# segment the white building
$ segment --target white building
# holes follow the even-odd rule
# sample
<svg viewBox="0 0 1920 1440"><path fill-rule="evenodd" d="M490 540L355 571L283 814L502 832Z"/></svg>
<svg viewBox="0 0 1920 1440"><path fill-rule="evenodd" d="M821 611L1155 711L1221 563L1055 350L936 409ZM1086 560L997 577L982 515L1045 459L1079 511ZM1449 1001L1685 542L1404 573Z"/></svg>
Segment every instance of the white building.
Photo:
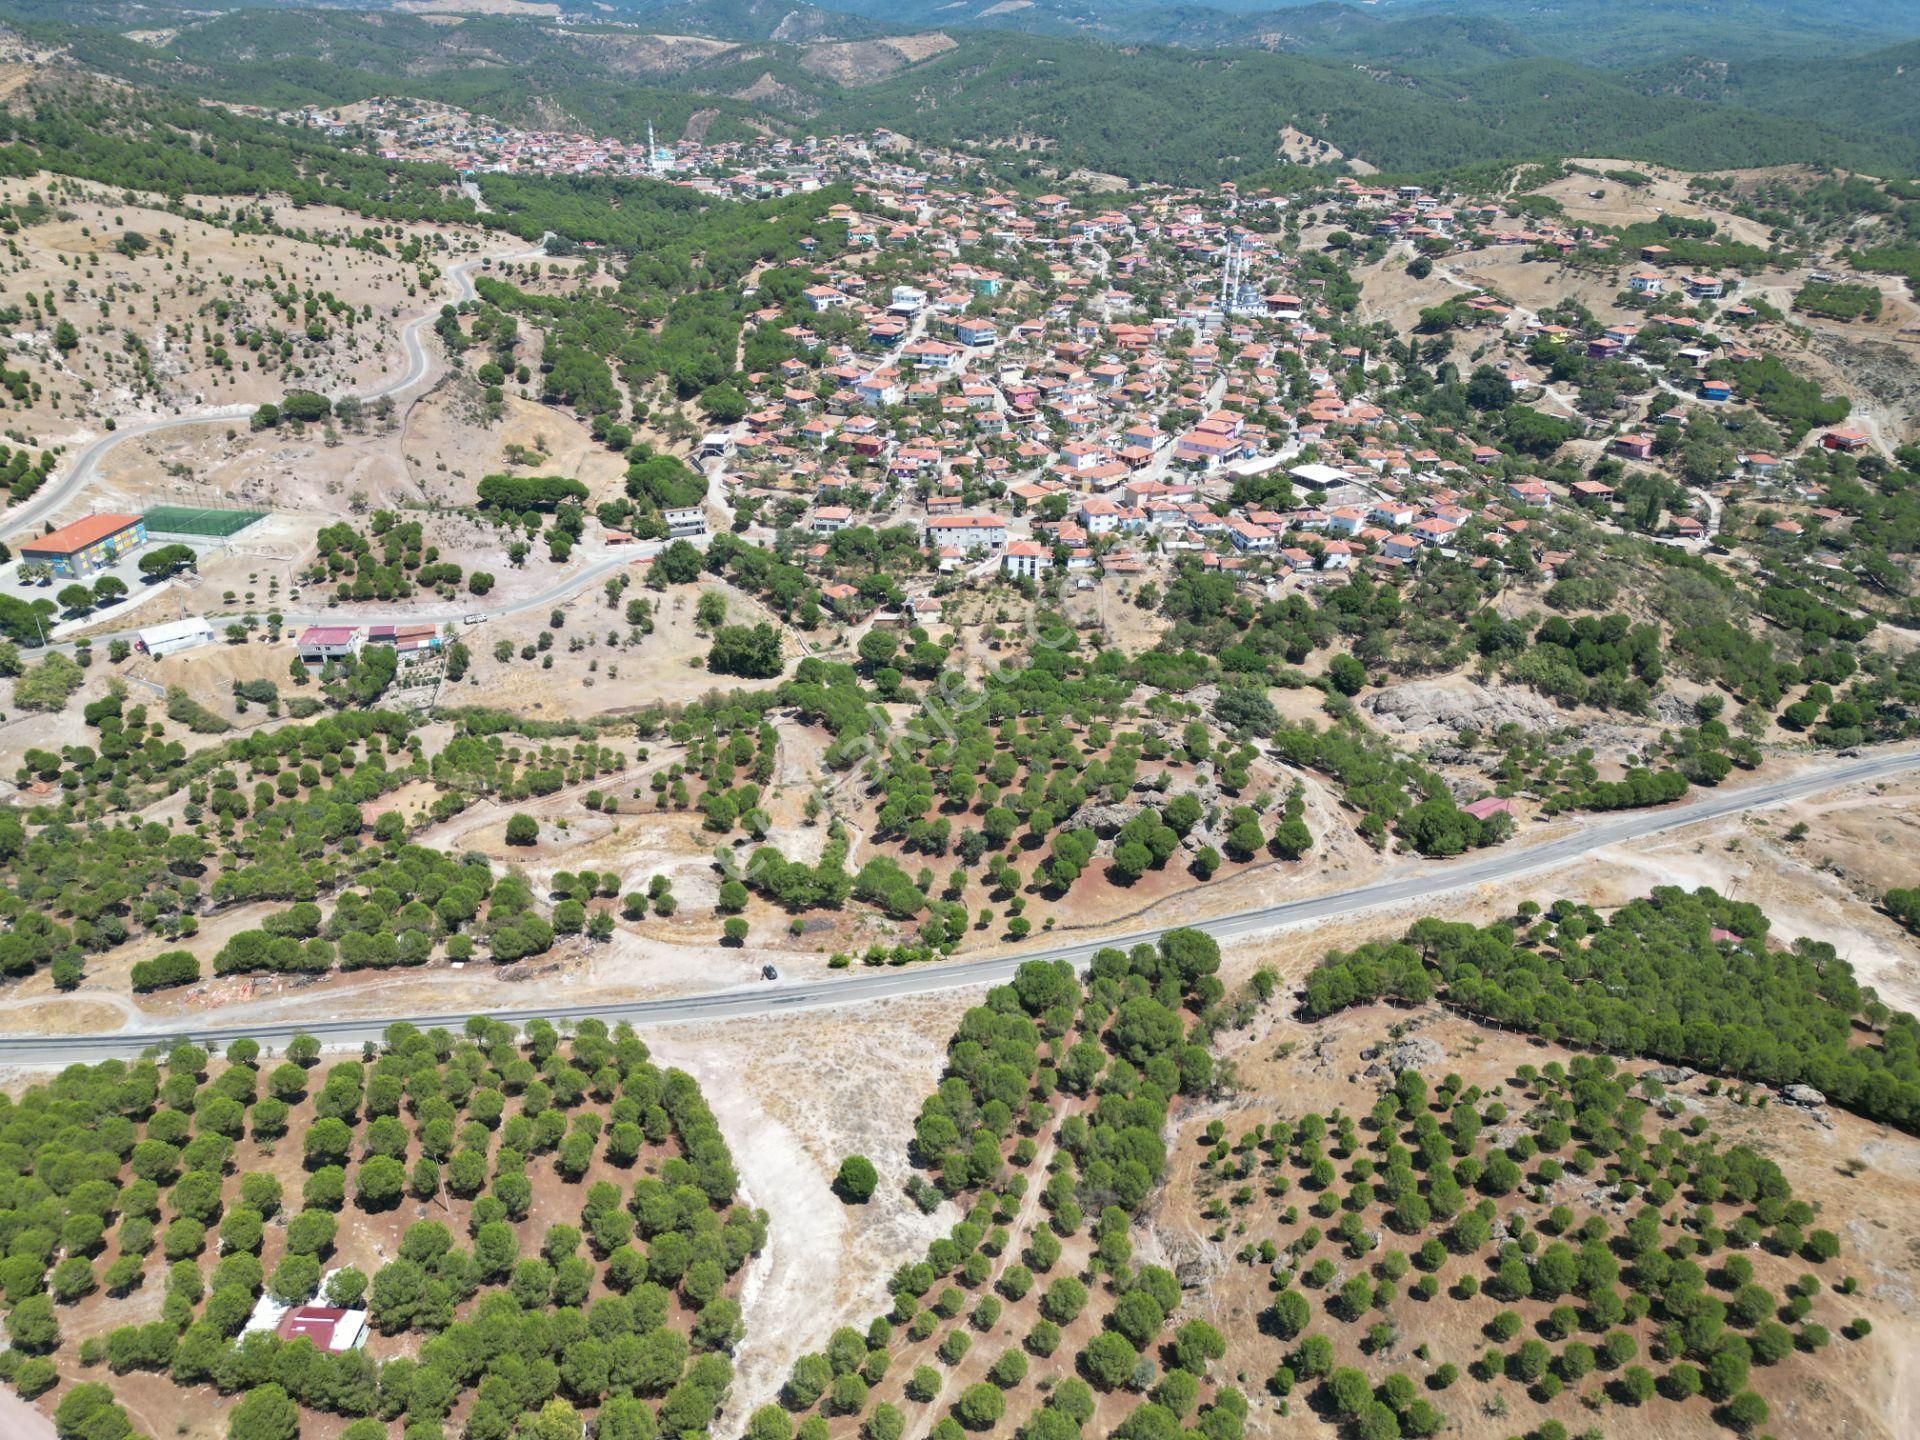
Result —
<svg viewBox="0 0 1920 1440"><path fill-rule="evenodd" d="M661 518L667 527L670 538L704 537L708 532L706 514L701 507L663 509Z"/></svg>
<svg viewBox="0 0 1920 1440"><path fill-rule="evenodd" d="M1010 542L1001 558L1002 572L1015 578L1036 579L1048 561L1049 553L1046 547L1035 541L1026 540Z"/></svg>
<svg viewBox="0 0 1920 1440"><path fill-rule="evenodd" d="M1351 478L1345 471L1329 465L1310 463L1291 468L1288 472L1289 477L1302 486L1311 490L1322 491L1348 483Z"/></svg>
<svg viewBox="0 0 1920 1440"><path fill-rule="evenodd" d="M926 532L927 543L934 548L952 547L964 551L998 548L1006 544L1007 534L1005 523L1001 518L991 515L951 515L929 520Z"/></svg>
<svg viewBox="0 0 1920 1440"><path fill-rule="evenodd" d="M852 512L849 506L820 506L815 509L811 518L811 528L814 533L831 535L852 525Z"/></svg>
<svg viewBox="0 0 1920 1440"><path fill-rule="evenodd" d="M1110 534L1119 526L1121 518L1121 507L1111 501L1101 498L1090 498L1082 501L1077 511L1077 518L1091 536Z"/></svg>
<svg viewBox="0 0 1920 1440"><path fill-rule="evenodd" d="M156 658L215 642L216 634L212 625L202 617L192 617L178 621L142 628L138 633L138 648L151 657Z"/></svg>
<svg viewBox="0 0 1920 1440"><path fill-rule="evenodd" d="M363 641L359 628L351 626L310 626L300 634L297 644L299 657L304 663L317 665L357 654Z"/></svg>

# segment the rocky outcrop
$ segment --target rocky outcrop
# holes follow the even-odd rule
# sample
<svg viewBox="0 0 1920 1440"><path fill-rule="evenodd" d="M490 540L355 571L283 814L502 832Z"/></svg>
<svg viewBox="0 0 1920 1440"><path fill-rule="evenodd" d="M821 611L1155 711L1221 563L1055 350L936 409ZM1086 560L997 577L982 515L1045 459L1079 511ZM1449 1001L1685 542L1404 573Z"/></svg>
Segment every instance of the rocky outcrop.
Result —
<svg viewBox="0 0 1920 1440"><path fill-rule="evenodd" d="M1424 1073L1445 1063L1446 1055L1441 1046L1428 1038L1415 1036L1400 1039L1363 1050L1360 1058L1374 1062L1365 1072L1368 1076L1392 1078L1406 1069Z"/></svg>
<svg viewBox="0 0 1920 1440"><path fill-rule="evenodd" d="M1551 729L1567 721L1546 699L1512 686L1488 687L1468 680L1442 682L1420 681L1388 687L1362 700L1362 707L1386 730L1405 733L1434 729L1454 731L1470 727L1485 733L1510 723L1530 731Z"/></svg>
<svg viewBox="0 0 1920 1440"><path fill-rule="evenodd" d="M1092 828L1101 838L1110 838L1147 808L1146 805L1122 802L1086 805L1075 811L1071 821L1074 826Z"/></svg>

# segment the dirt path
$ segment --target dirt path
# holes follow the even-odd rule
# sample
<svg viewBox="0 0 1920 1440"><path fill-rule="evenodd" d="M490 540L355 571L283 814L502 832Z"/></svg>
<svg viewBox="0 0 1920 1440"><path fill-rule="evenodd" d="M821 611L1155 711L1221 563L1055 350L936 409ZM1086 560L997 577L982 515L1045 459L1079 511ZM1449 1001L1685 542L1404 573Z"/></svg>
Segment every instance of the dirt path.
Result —
<svg viewBox="0 0 1920 1440"><path fill-rule="evenodd" d="M835 1326L864 1324L891 1306L886 1281L903 1259L916 1258L959 1217L949 1203L924 1216L904 1193L908 1146L920 1099L933 1088L944 1065L945 1045L970 997L954 995L887 1004L877 1017L793 1017L644 1032L656 1060L694 1074L725 1135L741 1178L741 1198L769 1214L768 1245L747 1269L740 1296L747 1336L735 1354L735 1381L714 1434L739 1434L752 1410L775 1398L800 1353L823 1344ZM880 1186L866 1205L847 1206L831 1190L842 1157L866 1154L880 1173Z"/></svg>
<svg viewBox="0 0 1920 1440"><path fill-rule="evenodd" d="M994 1293L1004 1272L1021 1255L1023 1237L1033 1232L1045 1186L1031 1182L1013 1221L1007 1228L1011 1240L996 1261L987 1280L979 1288L982 1294ZM941 1388L931 1401L921 1407L908 1432L909 1440L920 1440L946 1411L949 1392L972 1383L967 1364L958 1366L940 1365ZM1026 1172L1034 1178L1047 1175L1057 1150L1057 1122ZM979 1353L970 1353L968 1358L976 1368L984 1362L984 1346Z"/></svg>
<svg viewBox="0 0 1920 1440"><path fill-rule="evenodd" d="M205 407L191 414L178 414L115 427L81 449L67 474L50 482L0 520L0 531L10 535L29 529L84 492L93 481L100 464L111 450L139 437L238 418L251 412L252 406L241 404ZM442 300L406 322L398 333L405 369L396 377L345 391L364 400L403 396L433 380L435 353L427 348L421 336L440 313ZM539 250L471 256L453 264L446 272L456 303L471 299L476 292L469 271L488 263L527 258L544 252L545 236ZM415 395L406 399L410 410Z"/></svg>
<svg viewBox="0 0 1920 1440"><path fill-rule="evenodd" d="M702 1046L684 1046L676 1040L652 1044L656 1058L694 1073L729 1143L741 1179L740 1196L745 1203L770 1212L767 1245L748 1265L739 1296L747 1339L736 1355L735 1381L728 1405L728 1419L714 1427L722 1433L738 1428L746 1415L777 1392L806 1341L824 1341L826 1331L816 1331L822 1290L830 1294L838 1285L847 1229L846 1208L833 1193L830 1181L809 1158L797 1135L762 1106L738 1065L725 1063Z"/></svg>

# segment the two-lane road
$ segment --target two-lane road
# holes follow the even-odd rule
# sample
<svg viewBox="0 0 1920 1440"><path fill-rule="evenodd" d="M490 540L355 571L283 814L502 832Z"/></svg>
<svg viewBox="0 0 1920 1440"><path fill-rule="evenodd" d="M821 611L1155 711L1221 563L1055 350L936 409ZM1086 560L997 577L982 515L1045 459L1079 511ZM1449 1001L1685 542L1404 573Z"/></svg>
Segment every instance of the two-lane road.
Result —
<svg viewBox="0 0 1920 1440"><path fill-rule="evenodd" d="M1445 864L1412 862L1364 886L1221 916L1197 925L1222 940L1334 919L1550 870L1600 849L1753 810L1772 807L1845 785L1887 779L1920 767L1920 751L1909 749L1823 761L1794 776L1757 785L1709 791L1690 803L1588 822L1540 845L1498 848ZM1098 949L1152 941L1162 932L1156 928L1010 953L992 958L870 971L832 980L769 984L654 1000L511 1008L482 1012L508 1023L590 1017L642 1026L767 1016L809 1009L844 1007L940 991L1005 983L1025 961L1063 959L1083 968ZM55 1066L136 1055L156 1041L184 1036L217 1047L244 1036L278 1047L298 1032L312 1035L333 1046L376 1040L390 1023L458 1028L470 1012L261 1023L241 1026L193 1025L74 1036L0 1036L0 1065Z"/></svg>
<svg viewBox="0 0 1920 1440"><path fill-rule="evenodd" d="M205 408L187 414L129 425L109 432L85 446L65 475L50 483L0 521L0 539L39 526L91 483L102 460L118 445L165 431L251 416L255 407L248 404ZM362 400L397 397L428 379L433 362L422 335L440 314L438 304L407 322L398 333L406 366L399 375L358 394ZM476 256L454 263L447 272L454 304L471 300L476 293L470 271L477 266L536 258L544 255L545 236L539 249L502 255Z"/></svg>
<svg viewBox="0 0 1920 1440"><path fill-rule="evenodd" d="M648 541L629 546L617 555L591 563L564 576L540 592L513 602L486 607L477 601L464 606L386 612L372 609L281 610L283 630L296 631L308 625L456 625L508 618L553 607L601 579L620 572L656 554L669 542ZM141 631L137 625L115 630L89 630L83 638L88 646L99 647L115 639L133 640ZM215 626L250 615L259 616L264 608L256 606L245 610L208 610L201 613ZM82 641L70 638L57 641L47 648L72 651ZM694 537L687 542L703 549L706 537Z"/></svg>
<svg viewBox="0 0 1920 1440"><path fill-rule="evenodd" d="M118 445L166 431L247 417L254 413L251 405L206 408L189 414L123 426L92 441L79 453L69 471L0 520L0 539L37 527L93 482L102 460ZM470 617L483 620L505 618L548 608L590 585L661 549L661 544L646 542L576 570L535 595L509 604L489 606L477 603L440 609L382 612L354 610L355 624L457 623ZM405 364L400 374L358 394L364 400L401 396L423 384L432 375L433 359L423 336L441 313L437 306L408 321L398 333ZM543 248L500 255L470 257L451 266L447 273L454 304L472 299L476 292L471 273L476 267L538 258L546 253ZM311 624L338 623L342 615L335 609L284 612L283 625L295 628ZM93 644L137 637L139 626L93 633L86 637ZM207 619L217 622L259 612L255 606L251 611L207 612ZM71 639L53 648L72 649Z"/></svg>

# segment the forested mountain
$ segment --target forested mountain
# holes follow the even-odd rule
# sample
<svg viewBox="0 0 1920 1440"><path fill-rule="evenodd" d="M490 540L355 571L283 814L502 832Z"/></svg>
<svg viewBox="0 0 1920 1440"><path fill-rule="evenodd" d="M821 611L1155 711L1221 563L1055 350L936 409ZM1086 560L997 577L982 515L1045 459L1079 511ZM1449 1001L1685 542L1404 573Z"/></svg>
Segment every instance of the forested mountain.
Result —
<svg viewBox="0 0 1920 1440"><path fill-rule="evenodd" d="M1597 69L1551 54L1556 28L1582 1L1548 7L1543 23L1511 24L1492 0L1460 15L1418 1L1369 13L1332 3L1234 15L1219 9L1112 6L1097 13L1168 39L1214 33L1213 47L1105 44L1082 37L949 28L917 47L857 43L858 32L913 19L912 3L880 20L845 19L827 10L780 10L762 0L685 0L671 7L624 7L663 27L657 35L625 26L550 23L538 17L471 15L454 24L388 12L260 6L179 20L171 35L57 21L43 0L0 0L0 12L36 38L66 44L80 63L144 86L286 107L397 93L453 103L533 129L567 124L624 139L682 133L697 113L708 139L743 138L757 127L792 133L887 126L929 141L995 147L1018 135L1037 140L1054 160L1139 180L1207 182L1271 170L1282 131L1293 127L1387 171L1418 171L1575 154L1602 154L1698 169L1818 161L1895 175L1920 169L1920 105L1915 104L1915 43L1854 59L1670 61L1639 71ZM1886 19L1876 0L1853 0L1836 22L1863 27ZM1782 23L1799 23L1804 7L1781 7ZM736 44L684 37L749 34Z"/></svg>
<svg viewBox="0 0 1920 1440"><path fill-rule="evenodd" d="M1502 21L1522 32L1540 51L1604 69L1632 68L1677 54L1693 52L1742 57L1800 53L1832 55L1852 54L1920 34L1920 12L1903 0L1712 0L1708 3L1678 3L1674 0L1402 0L1378 8L1382 17L1461 17Z"/></svg>
<svg viewBox="0 0 1920 1440"><path fill-rule="evenodd" d="M621 20L638 20L663 32L716 36L729 39L801 42L895 33L901 28L898 16L884 12L872 15L857 14L848 6L823 7L772 0L618 0L612 4L594 3L562 8L579 11L583 20L603 20L617 14Z"/></svg>
<svg viewBox="0 0 1920 1440"><path fill-rule="evenodd" d="M457 104L516 124L548 124L557 112L602 133L642 137L650 124L666 135L677 135L696 111L711 111L709 133L717 140L744 133L757 108L731 99L717 86L696 94L684 74L700 57L640 43L651 37L587 35L495 17L475 16L452 28L410 16L256 9L239 11L185 26L162 47L138 42L107 29L62 27L48 30L69 45L76 61L143 86L267 105L338 104L395 92Z"/></svg>
<svg viewBox="0 0 1920 1440"><path fill-rule="evenodd" d="M986 28L1194 47L1253 46L1326 56L1448 56L1453 46L1464 45L1485 62L1512 44L1604 69L1632 68L1694 51L1739 59L1801 53L1830 56L1855 53L1920 34L1914 8L1892 0L1843 0L1831 5L1798 0L1716 0L1710 4L1676 4L1671 0L1391 0L1360 6L1337 0L1214 0L1207 4L1167 4L1146 0L1039 0L1015 7L988 0L833 0L828 9L862 16L895 31L914 28ZM662 10L657 0L612 0L616 8L650 20ZM765 28L703 28L700 32L766 38ZM675 7L694 14L712 8L695 0ZM790 29L777 38L806 38Z"/></svg>
<svg viewBox="0 0 1920 1440"><path fill-rule="evenodd" d="M1265 48L1366 63L1453 70L1542 54L1541 47L1520 27L1497 18L1448 14L1386 20L1336 3L1243 18L1257 29L1247 38Z"/></svg>
<svg viewBox="0 0 1920 1440"><path fill-rule="evenodd" d="M797 42L934 28L988 29L1205 48L1222 45L1277 49L1323 56L1457 63L1461 55L1484 60L1541 52L1603 69L1633 69L1692 54L1734 59L1857 54L1920 36L1920 14L1901 0L1718 0L1680 5L1671 0L1333 0L1212 0L1202 4L1162 0L1032 0L1012 6L997 0L834 0L820 6L763 0L506 0L474 11L529 22L557 12L570 23L641 24L661 32ZM229 0L218 8L141 0L8 0L3 13L36 21L149 30L237 11L315 11L313 0ZM414 8L398 0L352 0L351 9L388 13Z"/></svg>
<svg viewBox="0 0 1920 1440"><path fill-rule="evenodd" d="M1920 138L1920 40L1865 54L1824 60L1801 57L1765 59L1734 63L1715 58L1687 56L1637 74L1633 83L1649 92L1741 106L1750 109Z"/></svg>
<svg viewBox="0 0 1920 1440"><path fill-rule="evenodd" d="M1115 50L1080 42L981 34L930 62L846 94L820 124L887 125L931 140L988 144L1014 133L1047 137L1060 161L1138 178L1221 179L1266 168L1280 127L1294 125L1382 168L1416 170L1553 155L1606 154L1699 168L1766 164L1816 158L1869 168L1910 169L1918 153L1913 144L1676 97L1642 95L1621 80L1561 61L1531 57L1450 75L1373 76L1348 65L1291 56L1146 48Z"/></svg>

